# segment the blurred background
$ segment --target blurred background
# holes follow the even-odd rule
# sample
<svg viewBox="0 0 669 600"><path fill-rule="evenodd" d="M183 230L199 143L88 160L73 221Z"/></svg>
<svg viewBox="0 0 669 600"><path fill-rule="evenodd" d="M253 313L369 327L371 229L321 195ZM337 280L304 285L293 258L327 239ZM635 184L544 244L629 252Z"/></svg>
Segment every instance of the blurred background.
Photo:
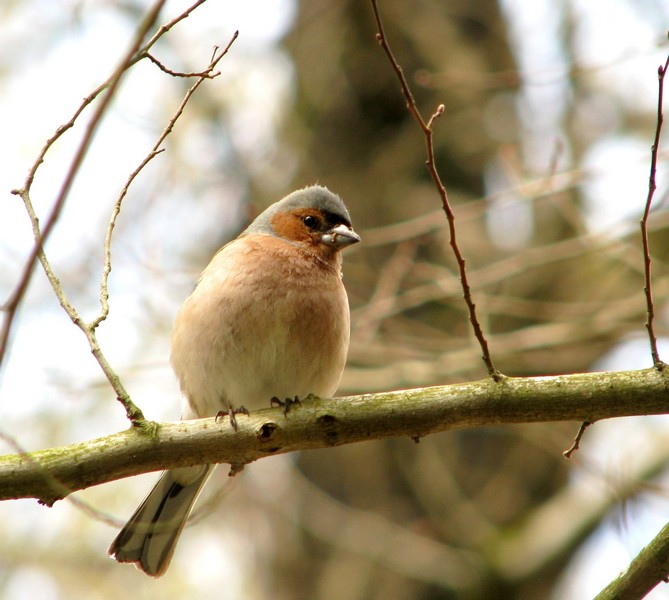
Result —
<svg viewBox="0 0 669 600"><path fill-rule="evenodd" d="M155 473L90 489L47 509L31 499L0 504L0 597L7 599L115 598L334 599L589 599L621 571L668 519L669 443L666 418L637 418L598 423L587 431L580 451L569 462L563 458L579 424L550 423L450 432L421 439L380 441L262 460L230 482L223 466L210 484L165 576L155 581L106 557L107 546L155 480ZM144 170L128 193L114 235L110 317L99 329L101 347L136 401L150 419L176 420L180 395L167 361L170 329L177 308L216 249L239 232L255 214L293 189L317 182L342 195L365 242L347 252L344 272L352 309L352 342L340 395L482 379L487 375L470 329L438 196L426 170L424 139L405 106L398 82L377 42L370 4L353 0L207 2L160 41L153 53L174 71L201 71L208 63L213 47L226 45L235 29L241 36L220 64L221 75L199 88L160 155ZM666 57L669 7L662 0L506 0L380 2L388 37L426 118L443 102L446 111L435 125L436 162L456 213L459 242L496 367L508 375L526 376L652 366L644 325L643 264L638 224L645 202L657 99L657 68ZM109 73L125 50L148 3L131 0L5 0L0 7L0 299L9 297L32 244L30 224L19 198L8 193L22 184L43 143ZM15 323L11 351L0 372L0 432L3 453L51 447L108 434L127 427L124 413L89 352L84 336L70 323L38 270ZM88 321L98 315L103 241L113 204L126 180L155 142L193 80L172 78L145 60L130 70L84 164L46 251L72 302ZM667 143L662 144L651 232L655 299L661 356L667 361L669 278ZM48 153L33 185L32 200L42 218L49 212L91 110ZM190 3L169 1L160 21L168 22ZM658 587L649 597L669 599L669 592Z"/></svg>

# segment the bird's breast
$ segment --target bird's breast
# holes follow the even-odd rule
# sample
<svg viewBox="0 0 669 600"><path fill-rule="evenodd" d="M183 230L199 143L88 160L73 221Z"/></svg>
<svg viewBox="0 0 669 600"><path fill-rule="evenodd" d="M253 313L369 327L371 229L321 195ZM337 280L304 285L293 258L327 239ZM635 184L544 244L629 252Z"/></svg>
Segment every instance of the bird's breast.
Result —
<svg viewBox="0 0 669 600"><path fill-rule="evenodd" d="M235 247L236 242L225 247L206 269L196 289L182 308L175 323L172 347L172 363L187 401L184 417L214 415L220 410L243 405L249 408L268 406L271 398L303 397L311 393L326 397L332 396L336 390L345 364L349 338L349 311L347 297L337 268L326 269L311 263L286 244L278 244L272 239L272 244L246 242Z"/></svg>

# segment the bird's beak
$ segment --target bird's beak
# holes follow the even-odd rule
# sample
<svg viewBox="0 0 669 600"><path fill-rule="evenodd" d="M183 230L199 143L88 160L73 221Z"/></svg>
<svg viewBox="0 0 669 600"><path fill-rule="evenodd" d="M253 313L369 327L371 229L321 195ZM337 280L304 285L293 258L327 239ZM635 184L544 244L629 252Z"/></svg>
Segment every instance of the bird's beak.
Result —
<svg viewBox="0 0 669 600"><path fill-rule="evenodd" d="M353 229L343 224L339 224L323 234L321 238L321 242L331 246L338 250L353 244L359 242L361 238Z"/></svg>

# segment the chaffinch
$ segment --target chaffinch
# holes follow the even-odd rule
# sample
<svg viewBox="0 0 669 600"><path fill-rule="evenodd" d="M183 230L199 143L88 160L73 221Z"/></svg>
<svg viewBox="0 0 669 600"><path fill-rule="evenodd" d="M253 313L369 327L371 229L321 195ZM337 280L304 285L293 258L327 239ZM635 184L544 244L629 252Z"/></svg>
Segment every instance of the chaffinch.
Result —
<svg viewBox="0 0 669 600"><path fill-rule="evenodd" d="M266 405L274 398L305 397L310 394L329 398L336 392L345 364L349 341L349 306L341 275L342 249L361 240L352 228L349 214L342 200L324 187L312 186L293 192L261 213L243 233L220 249L202 274L191 296L184 302L175 320L171 344L171 362L183 394L182 419L202 418L228 412L234 424L234 415L242 405L254 409ZM181 532L199 492L213 470L214 464L167 470L112 543L109 552L117 561L134 563L146 573L157 578L167 570Z"/></svg>

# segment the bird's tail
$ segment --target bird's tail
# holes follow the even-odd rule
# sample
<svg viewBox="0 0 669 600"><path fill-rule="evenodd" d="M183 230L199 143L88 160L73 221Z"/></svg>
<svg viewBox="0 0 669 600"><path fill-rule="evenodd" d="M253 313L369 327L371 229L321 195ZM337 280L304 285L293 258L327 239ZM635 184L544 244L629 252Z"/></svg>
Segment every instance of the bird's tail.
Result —
<svg viewBox="0 0 669 600"><path fill-rule="evenodd" d="M168 568L177 542L193 505L206 481L213 470L213 464L204 466L181 468L164 472L153 488L112 543L108 551L117 561L134 563L149 576L160 577Z"/></svg>

